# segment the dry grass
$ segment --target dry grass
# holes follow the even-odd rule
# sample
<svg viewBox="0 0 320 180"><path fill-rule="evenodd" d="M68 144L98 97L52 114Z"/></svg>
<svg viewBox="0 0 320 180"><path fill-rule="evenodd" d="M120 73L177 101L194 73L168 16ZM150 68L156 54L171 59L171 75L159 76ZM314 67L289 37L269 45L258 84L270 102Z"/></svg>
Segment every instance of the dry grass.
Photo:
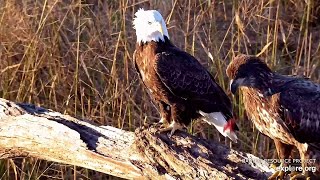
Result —
<svg viewBox="0 0 320 180"><path fill-rule="evenodd" d="M320 24L320 2L315 0L300 1L296 0L232 1L191 0L187 1L179 0L166 1L148 0L139 1L131 0L89 0L85 1L61 0L25 0L2 0L0 4L0 96L7 99L33 103L78 117L89 119L99 124L110 125L129 130L133 130L146 122L158 121L158 113L134 72L131 60L135 45L135 33L132 27L133 14L139 7L158 9L166 19L173 43L194 55L211 71L220 85L227 90L228 83L225 73L226 66L232 57L238 53L257 54L265 59L273 69L285 74L298 74L307 76L319 83L320 79ZM63 165L29 158L16 160L4 160L0 162L0 179L114 179L106 175L77 167ZM241 140L234 148L253 153L265 158L274 156L273 143L267 138L261 136L245 116L241 100L237 96L233 98L235 110L239 117L240 135ZM209 138L229 143L220 137L213 127L207 127L202 133ZM196 121L190 128L190 132L196 134L200 131Z"/></svg>

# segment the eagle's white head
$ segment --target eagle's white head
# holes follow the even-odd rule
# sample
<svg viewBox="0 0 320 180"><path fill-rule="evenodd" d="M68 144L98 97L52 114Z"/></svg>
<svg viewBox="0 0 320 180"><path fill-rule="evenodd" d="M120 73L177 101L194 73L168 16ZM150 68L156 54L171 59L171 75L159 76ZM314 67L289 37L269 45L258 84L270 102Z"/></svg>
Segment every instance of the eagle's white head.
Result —
<svg viewBox="0 0 320 180"><path fill-rule="evenodd" d="M159 42L159 40L165 41L164 36L166 36L169 40L169 37L165 22L162 16L158 11L154 10L145 10L141 8L135 13L135 17L133 21L133 24L136 31L137 41L139 43L144 43L153 41L158 42Z"/></svg>

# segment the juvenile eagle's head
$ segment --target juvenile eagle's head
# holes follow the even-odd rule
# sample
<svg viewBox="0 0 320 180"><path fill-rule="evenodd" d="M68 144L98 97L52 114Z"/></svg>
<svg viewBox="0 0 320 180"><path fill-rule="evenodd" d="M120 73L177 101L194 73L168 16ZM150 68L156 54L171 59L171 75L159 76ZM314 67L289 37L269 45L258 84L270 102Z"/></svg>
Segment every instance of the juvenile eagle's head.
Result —
<svg viewBox="0 0 320 180"><path fill-rule="evenodd" d="M265 62L258 58L254 56L244 55L243 54L235 57L230 63L227 68L226 73L230 80L230 89L233 94L235 94L237 90L240 86L243 86L255 88L262 90L266 88L270 75L272 75L272 72Z"/></svg>
<svg viewBox="0 0 320 180"><path fill-rule="evenodd" d="M135 17L133 21L134 29L136 30L137 42L140 43L144 43L153 41L157 42L161 41L165 41L165 35L169 40L169 37L165 22L162 16L158 11L154 10L145 10L141 8L135 13Z"/></svg>

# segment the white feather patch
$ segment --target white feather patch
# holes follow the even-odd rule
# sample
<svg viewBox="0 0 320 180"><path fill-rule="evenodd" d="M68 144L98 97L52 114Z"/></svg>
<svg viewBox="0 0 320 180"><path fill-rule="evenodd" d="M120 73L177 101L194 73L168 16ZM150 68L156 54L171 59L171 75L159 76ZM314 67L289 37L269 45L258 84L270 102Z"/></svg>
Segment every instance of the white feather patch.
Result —
<svg viewBox="0 0 320 180"><path fill-rule="evenodd" d="M230 131L230 129L226 129L224 132L224 128L227 123L227 121L223 114L220 112L204 113L206 112L200 111L198 112L204 117L203 120L209 124L212 125L214 125L219 132L224 136L230 138L233 142L237 142L237 137L235 133L236 132Z"/></svg>
<svg viewBox="0 0 320 180"><path fill-rule="evenodd" d="M229 88L231 91L231 87L234 80L232 79L231 79L229 84Z"/></svg>

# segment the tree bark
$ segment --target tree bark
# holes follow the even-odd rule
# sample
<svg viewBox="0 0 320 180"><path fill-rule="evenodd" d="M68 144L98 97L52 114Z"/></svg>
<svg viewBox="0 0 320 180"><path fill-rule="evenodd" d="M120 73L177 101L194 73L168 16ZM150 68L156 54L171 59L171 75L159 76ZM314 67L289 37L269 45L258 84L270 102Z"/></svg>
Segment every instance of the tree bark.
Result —
<svg viewBox="0 0 320 180"><path fill-rule="evenodd" d="M60 113L30 104L20 103L15 103L4 99L0 99L0 158L27 157L35 157L56 162L74 165L98 171L122 178L132 179L228 179L232 177L236 179L266 179L273 171L266 162L250 154L240 152L229 148L216 142L210 141L193 136L185 132L178 131L169 139L166 133L158 134L156 125L138 128L135 132L130 132L108 126L96 126L84 120L80 120Z"/></svg>

